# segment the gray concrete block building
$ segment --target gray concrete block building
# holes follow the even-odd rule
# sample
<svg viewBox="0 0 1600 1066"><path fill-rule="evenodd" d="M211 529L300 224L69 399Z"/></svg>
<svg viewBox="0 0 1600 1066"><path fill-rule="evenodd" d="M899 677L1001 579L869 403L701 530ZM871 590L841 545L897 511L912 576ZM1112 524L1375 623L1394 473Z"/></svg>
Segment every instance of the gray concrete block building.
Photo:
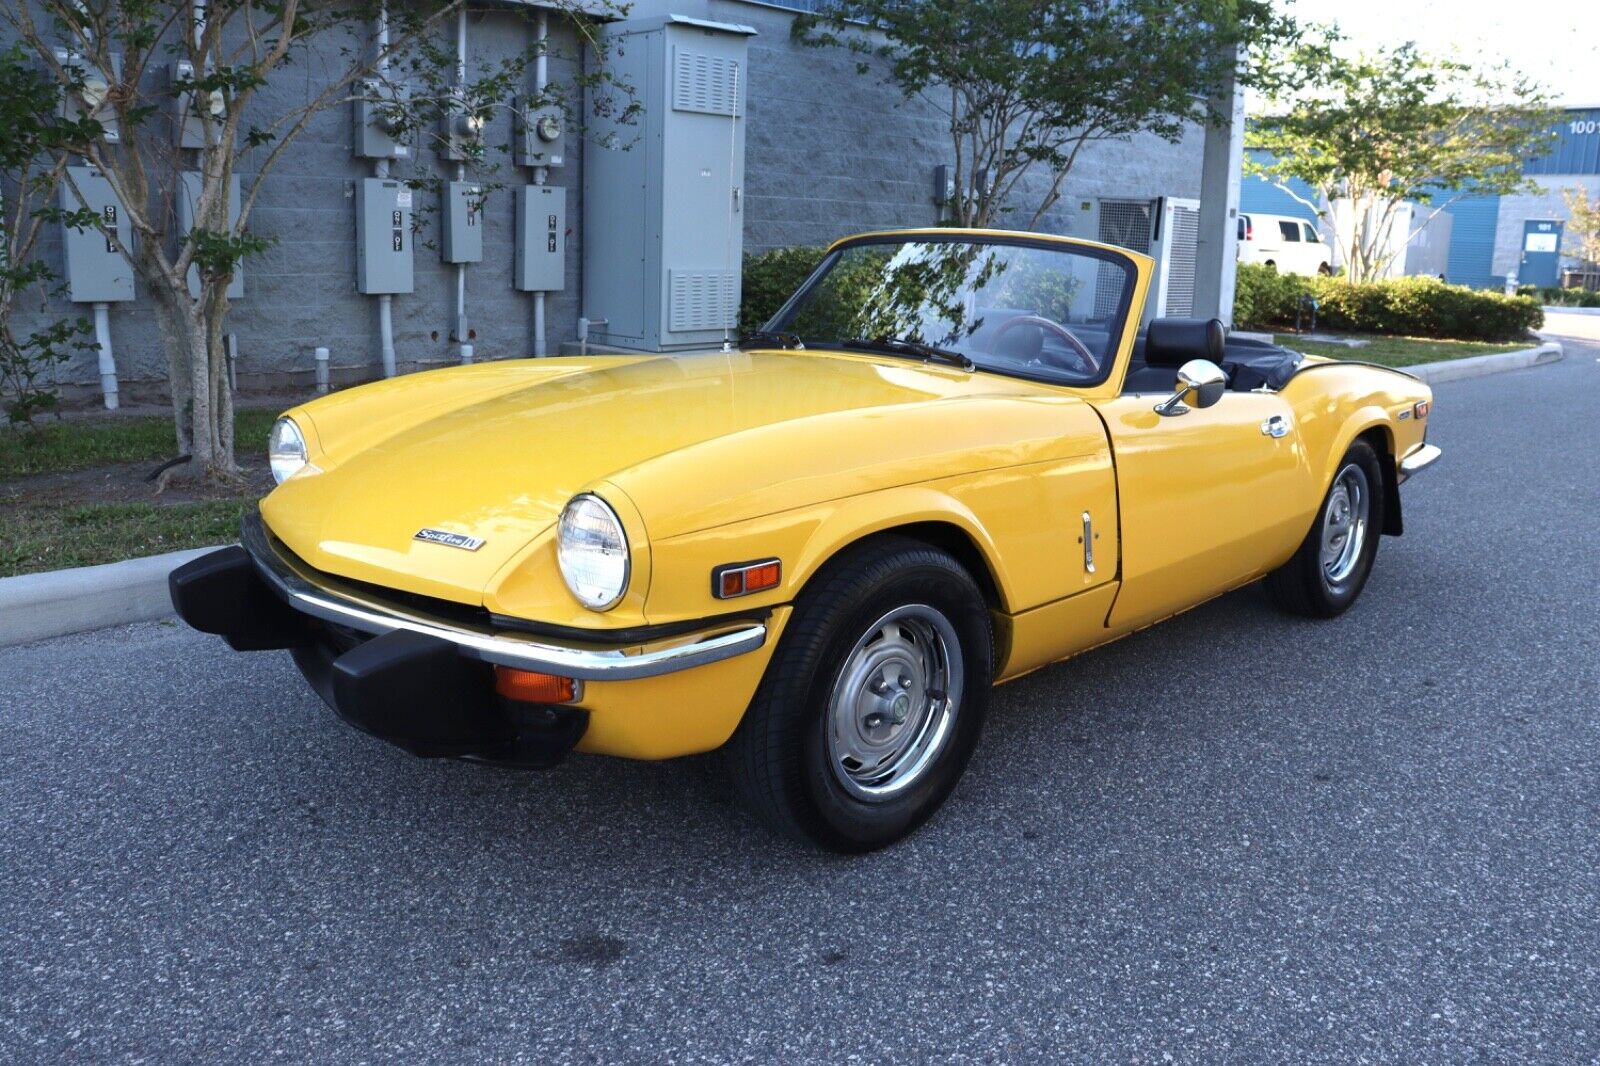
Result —
<svg viewBox="0 0 1600 1066"><path fill-rule="evenodd" d="M876 75L858 73L856 55L801 46L791 39L792 6L743 0L639 0L612 33L677 26L686 41L702 39L734 58L685 60L666 72L659 115L644 115L626 151L603 144L603 122L566 132L563 164L548 170L548 183L565 194L558 282L543 295L546 351L573 349L585 318L591 343L617 343L616 304L631 284L660 288L645 299L658 324L652 343L667 350L719 337L737 309L739 256L786 245L821 245L852 232L936 223L935 167L952 161L944 119L932 105L903 95ZM342 109L322 114L264 180L250 229L277 242L268 253L247 262L242 295L233 301L228 329L237 336L237 378L241 391L308 392L314 381L317 348L326 348L335 384L381 376L378 300L357 290L357 186L373 175L372 161L355 156L351 114ZM1041 228L1049 232L1110 240L1166 255L1174 263L1170 312L1200 311L1193 290L1231 290L1232 246L1198 266L1200 208L1209 134L1195 127L1173 144L1152 135L1088 145L1065 185L1066 191ZM507 186L490 194L481 211L482 259L466 267L468 340L477 360L527 357L535 353L535 292L516 287L518 226L516 191L531 174L498 154L495 174L467 176ZM391 297L394 351L399 372L450 364L462 358L455 328L456 269L442 259L437 211L423 217L411 249L412 287ZM124 396L155 400L165 390L166 360L148 303L137 294L110 307L110 333ZM531 45L529 19L502 6L485 6L468 14L468 49L472 62ZM1237 163L1225 165L1240 136L1236 128L1211 132L1213 208L1230 217L1238 195ZM580 50L572 28L552 16L550 80L572 79ZM317 83L314 63L285 70L260 103L304 99ZM87 352L59 369L67 393L89 402L97 392L96 358ZM509 110L484 131L487 144L509 144L514 134ZM655 214L636 217L651 181L671 190ZM422 149L392 168L397 176L439 164ZM694 153L714 145L727 168L714 174ZM85 313L87 308L56 300L44 314ZM1023 226L1041 187L1019 198ZM693 100L671 80L700 77ZM700 181L729 185L697 201ZM41 250L60 268L59 236ZM541 214L536 244L547 238ZM686 134L661 123L683 121Z"/></svg>

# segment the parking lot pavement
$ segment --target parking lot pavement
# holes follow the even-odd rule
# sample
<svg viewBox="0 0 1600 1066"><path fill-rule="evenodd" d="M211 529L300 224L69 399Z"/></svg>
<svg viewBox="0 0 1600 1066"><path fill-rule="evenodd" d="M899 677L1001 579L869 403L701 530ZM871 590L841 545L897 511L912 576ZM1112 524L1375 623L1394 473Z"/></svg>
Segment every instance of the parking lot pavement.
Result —
<svg viewBox="0 0 1600 1066"><path fill-rule="evenodd" d="M654 766L580 757L545 775L419 761L344 728L304 687L285 654L243 656L168 623L110 630L0 653L0 1060L599 1061L823 1060L1591 1062L1600 1056L1600 425L1600 349L1574 346L1563 364L1439 387L1431 435L1446 457L1405 489L1407 535L1384 543L1372 581L1355 611L1328 624L1284 619L1253 588L1000 690L980 752L952 803L908 843L862 859L837 859L773 841L731 808L709 758Z"/></svg>

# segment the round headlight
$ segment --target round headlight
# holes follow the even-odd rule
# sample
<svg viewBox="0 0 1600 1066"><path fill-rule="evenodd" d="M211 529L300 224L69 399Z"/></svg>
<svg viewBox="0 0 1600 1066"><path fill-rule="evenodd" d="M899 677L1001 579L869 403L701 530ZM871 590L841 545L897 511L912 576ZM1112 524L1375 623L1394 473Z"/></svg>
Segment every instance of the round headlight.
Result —
<svg viewBox="0 0 1600 1066"><path fill-rule="evenodd" d="M269 437L269 464L275 480L279 485L306 466L308 462L306 443L297 425L287 417L276 420Z"/></svg>
<svg viewBox="0 0 1600 1066"><path fill-rule="evenodd" d="M570 501L560 517L558 530L558 561L566 586L579 601L593 610L604 610L613 606L620 600L627 588L630 566L628 544L621 522L614 511L598 496L583 493Z"/></svg>

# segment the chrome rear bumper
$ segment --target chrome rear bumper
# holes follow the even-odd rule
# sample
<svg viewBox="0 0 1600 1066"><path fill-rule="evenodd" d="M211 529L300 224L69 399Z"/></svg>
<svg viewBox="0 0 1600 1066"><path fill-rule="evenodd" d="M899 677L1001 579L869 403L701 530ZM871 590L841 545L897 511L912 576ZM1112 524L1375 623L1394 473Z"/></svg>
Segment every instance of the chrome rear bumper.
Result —
<svg viewBox="0 0 1600 1066"><path fill-rule="evenodd" d="M1398 482L1403 483L1411 476L1427 468L1441 457L1443 451L1438 447L1424 443L1407 455L1399 464Z"/></svg>
<svg viewBox="0 0 1600 1066"><path fill-rule="evenodd" d="M629 680L657 676L717 662L759 649L766 641L766 622L746 619L715 625L699 631L623 647L547 641L489 627L476 627L434 617L421 610L384 601L362 590L314 572L279 547L258 515L249 515L241 525L241 542L261 578L274 594L296 612L364 633L379 635L401 630L441 639L455 646L461 656L489 663L589 681Z"/></svg>

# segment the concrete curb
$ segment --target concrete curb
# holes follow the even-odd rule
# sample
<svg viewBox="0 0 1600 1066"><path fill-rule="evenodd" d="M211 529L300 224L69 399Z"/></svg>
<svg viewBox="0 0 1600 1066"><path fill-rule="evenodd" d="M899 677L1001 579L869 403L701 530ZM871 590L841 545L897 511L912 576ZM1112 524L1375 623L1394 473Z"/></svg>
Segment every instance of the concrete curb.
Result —
<svg viewBox="0 0 1600 1066"><path fill-rule="evenodd" d="M1568 315L1591 316L1600 316L1600 308L1596 308L1554 305L1545 305L1542 310L1548 315Z"/></svg>
<svg viewBox="0 0 1600 1066"><path fill-rule="evenodd" d="M1399 369L1430 384L1478 377L1556 362L1564 358L1564 347L1558 342L1547 342L1536 347L1518 351L1486 355L1403 367Z"/></svg>
<svg viewBox="0 0 1600 1066"><path fill-rule="evenodd" d="M158 619L173 614L166 577L174 568L215 548L211 547L169 553L101 565L0 578L0 647L111 626Z"/></svg>

